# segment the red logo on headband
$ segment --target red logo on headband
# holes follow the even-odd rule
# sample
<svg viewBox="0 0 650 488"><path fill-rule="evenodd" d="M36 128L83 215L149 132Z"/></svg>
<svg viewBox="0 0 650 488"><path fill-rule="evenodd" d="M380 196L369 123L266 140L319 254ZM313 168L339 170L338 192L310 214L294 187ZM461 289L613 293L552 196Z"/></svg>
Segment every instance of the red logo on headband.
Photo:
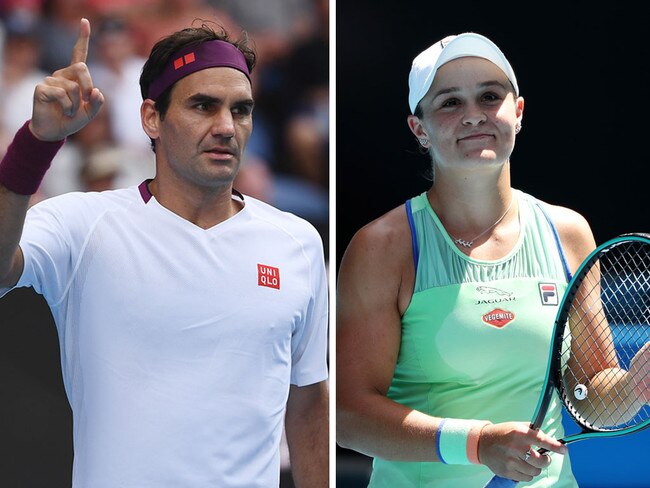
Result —
<svg viewBox="0 0 650 488"><path fill-rule="evenodd" d="M175 59L173 65L174 63L174 69L177 70L185 65L189 64L195 61L195 56L194 52L190 52L192 53L187 54L182 57Z"/></svg>

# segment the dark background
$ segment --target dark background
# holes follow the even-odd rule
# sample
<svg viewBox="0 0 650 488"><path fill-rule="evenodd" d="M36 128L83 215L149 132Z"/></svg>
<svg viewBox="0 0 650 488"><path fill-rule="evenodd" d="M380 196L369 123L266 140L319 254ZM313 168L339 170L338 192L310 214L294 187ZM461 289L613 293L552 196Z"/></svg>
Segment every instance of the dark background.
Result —
<svg viewBox="0 0 650 488"><path fill-rule="evenodd" d="M67 488L71 487L72 443L72 424L70 408L63 390L57 335L47 303L30 289L17 289L0 299L0 486L15 488L34 488L38 487Z"/></svg>
<svg viewBox="0 0 650 488"><path fill-rule="evenodd" d="M446 2L418 1L382 2L359 0L336 4L336 225L337 267L351 237L360 227L431 186L423 176L429 165L429 157L421 154L406 123L408 109L408 75L413 57L446 35L472 31L488 36L502 49L514 68L525 104L522 132L518 135L511 161L512 185L547 202L572 208L588 218L598 244L623 232L650 231L647 200L650 130L650 83L647 17L641 5L628 1L597 3L578 1L512 2L467 1ZM648 453L648 432L636 436L579 443L571 447L574 470L582 486L650 486L650 467L637 452ZM368 459L337 447L338 487L366 486Z"/></svg>

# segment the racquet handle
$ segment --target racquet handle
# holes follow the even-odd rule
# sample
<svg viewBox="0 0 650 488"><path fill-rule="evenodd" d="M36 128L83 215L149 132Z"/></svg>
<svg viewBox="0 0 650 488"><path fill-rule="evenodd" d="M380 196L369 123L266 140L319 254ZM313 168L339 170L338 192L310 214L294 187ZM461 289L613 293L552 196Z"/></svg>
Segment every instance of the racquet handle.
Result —
<svg viewBox="0 0 650 488"><path fill-rule="evenodd" d="M519 482L509 479L505 478L495 475L485 486L484 488L512 488L516 486Z"/></svg>

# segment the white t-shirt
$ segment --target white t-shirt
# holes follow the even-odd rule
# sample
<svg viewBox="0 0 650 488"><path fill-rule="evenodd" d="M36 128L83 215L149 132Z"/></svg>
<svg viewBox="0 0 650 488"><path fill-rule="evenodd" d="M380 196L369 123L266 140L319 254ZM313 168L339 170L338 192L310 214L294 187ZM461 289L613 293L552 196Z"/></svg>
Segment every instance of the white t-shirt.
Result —
<svg viewBox="0 0 650 488"><path fill-rule="evenodd" d="M42 202L29 210L20 245L25 256L25 267L17 287L33 286L48 301L58 330L65 388L73 411L74 449L73 488L271 487L279 484L279 447L290 383L303 386L327 379L327 286L321 238L309 223L246 196L243 211L208 230L201 229L160 205L144 186L99 193L69 193Z"/></svg>

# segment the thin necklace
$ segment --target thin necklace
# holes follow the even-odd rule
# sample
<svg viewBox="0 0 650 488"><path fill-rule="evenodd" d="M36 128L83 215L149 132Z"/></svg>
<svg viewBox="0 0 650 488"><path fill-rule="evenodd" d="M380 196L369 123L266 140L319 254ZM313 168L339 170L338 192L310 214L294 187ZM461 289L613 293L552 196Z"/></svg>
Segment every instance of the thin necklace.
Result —
<svg viewBox="0 0 650 488"><path fill-rule="evenodd" d="M456 238L449 234L455 244L462 246L466 248L471 248L476 240L492 229L502 221L511 209L514 202L514 193L513 193L510 204L502 216L495 222L490 226L483 231L472 239L468 241L461 238Z"/></svg>

